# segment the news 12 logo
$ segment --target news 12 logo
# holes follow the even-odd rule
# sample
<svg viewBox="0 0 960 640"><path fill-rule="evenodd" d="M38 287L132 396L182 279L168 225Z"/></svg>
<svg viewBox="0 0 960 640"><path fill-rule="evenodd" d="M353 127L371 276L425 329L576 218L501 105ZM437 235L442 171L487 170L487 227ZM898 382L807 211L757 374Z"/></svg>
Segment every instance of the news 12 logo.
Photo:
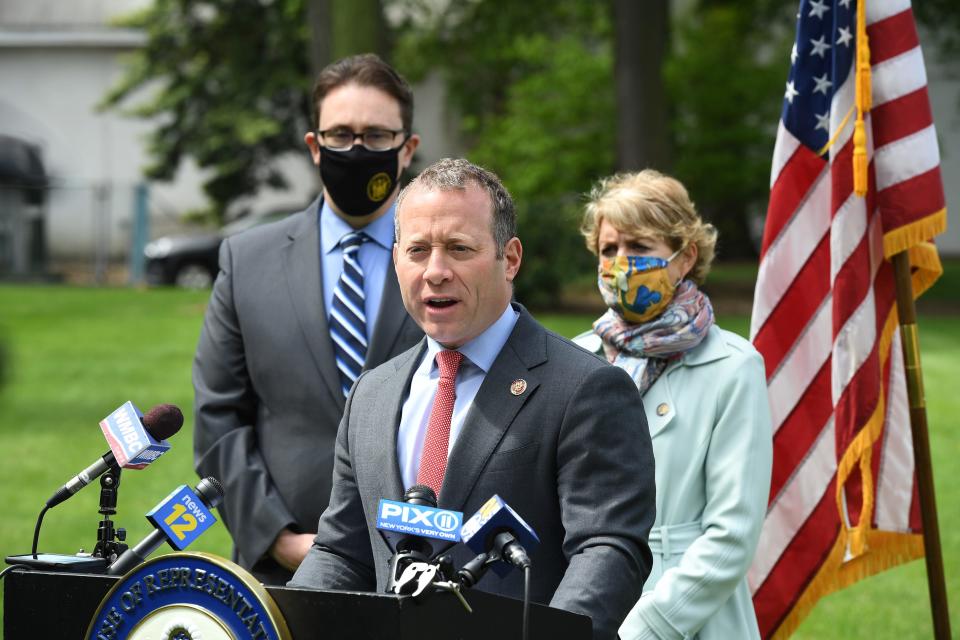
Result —
<svg viewBox="0 0 960 640"><path fill-rule="evenodd" d="M198 496L186 485L181 485L145 515L153 525L164 533L169 544L177 550L183 550L210 527L216 520L211 511L206 507Z"/></svg>
<svg viewBox="0 0 960 640"><path fill-rule="evenodd" d="M132 402L128 401L101 421L100 427L119 465L124 468L142 469L171 448L167 441L158 441L149 434L141 422L142 413Z"/></svg>
<svg viewBox="0 0 960 640"><path fill-rule="evenodd" d="M461 539L459 533L463 517L461 512L405 503L401 502L381 499L379 503L377 525L377 529L455 542Z"/></svg>

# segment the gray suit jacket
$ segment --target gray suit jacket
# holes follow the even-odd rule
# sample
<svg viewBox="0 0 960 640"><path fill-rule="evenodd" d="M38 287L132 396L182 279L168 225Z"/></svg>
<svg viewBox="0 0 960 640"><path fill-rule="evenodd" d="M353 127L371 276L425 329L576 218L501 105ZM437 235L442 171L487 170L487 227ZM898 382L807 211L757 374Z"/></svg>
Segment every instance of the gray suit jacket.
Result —
<svg viewBox="0 0 960 640"><path fill-rule="evenodd" d="M637 599L652 564L647 538L655 513L654 465L646 420L637 388L628 375L540 326L521 306L521 315L514 330L483 381L450 456L438 505L472 515L492 494L499 494L538 534L542 543L533 554L531 597L535 601L592 616L596 638L615 638L618 626ZM403 498L397 455L397 435L401 409L424 348L424 343L360 377L350 397L337 437L333 492L329 509L321 517L315 544L290 585L345 590L384 590L391 551L375 529L378 500ZM519 598L523 595L522 573L514 571L501 579L490 571L478 585L480 589ZM452 552L457 567L475 555L460 544ZM510 392L512 381L525 379L527 389L517 397Z"/></svg>
<svg viewBox="0 0 960 640"><path fill-rule="evenodd" d="M323 304L318 219L320 199L305 211L225 240L220 248L220 272L213 289L194 362L195 412L194 449L196 470L201 476L214 475L225 485L225 499L219 511L234 540L236 560L266 582L284 583L291 575L264 555L281 528L288 527L297 532L312 532L329 499L335 437L344 406ZM391 260L375 329L366 364L370 368L404 351L423 337L421 331L405 312Z"/></svg>

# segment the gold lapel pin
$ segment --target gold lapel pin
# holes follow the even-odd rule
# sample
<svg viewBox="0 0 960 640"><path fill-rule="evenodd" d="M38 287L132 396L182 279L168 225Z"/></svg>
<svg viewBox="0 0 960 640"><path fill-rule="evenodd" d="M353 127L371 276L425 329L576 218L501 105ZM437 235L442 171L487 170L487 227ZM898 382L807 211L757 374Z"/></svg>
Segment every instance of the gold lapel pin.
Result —
<svg viewBox="0 0 960 640"><path fill-rule="evenodd" d="M510 387L510 391L513 395L518 396L524 393L527 387L527 382L523 379L516 379L511 383Z"/></svg>
<svg viewBox="0 0 960 640"><path fill-rule="evenodd" d="M661 417L665 415L669 412L669 405L666 403L662 403L657 406L656 411L657 415Z"/></svg>

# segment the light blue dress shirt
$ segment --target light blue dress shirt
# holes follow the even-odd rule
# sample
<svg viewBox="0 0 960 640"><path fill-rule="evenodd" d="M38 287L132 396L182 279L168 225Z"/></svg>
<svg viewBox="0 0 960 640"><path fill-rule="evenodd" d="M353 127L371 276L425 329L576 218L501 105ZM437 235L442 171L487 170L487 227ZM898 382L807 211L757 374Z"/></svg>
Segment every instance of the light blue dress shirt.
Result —
<svg viewBox="0 0 960 640"><path fill-rule="evenodd" d="M362 244L359 251L359 260L364 276L364 284L366 328L368 343L372 338L381 302L385 279L389 264L392 259L392 250L394 242L394 204L380 217L363 228L355 229L334 213L326 201L323 202L319 218L320 251L325 315L329 318L333 295L343 269L343 254L338 242L347 234L356 231L364 231L371 239Z"/></svg>
<svg viewBox="0 0 960 640"><path fill-rule="evenodd" d="M401 474L405 489L415 485L429 420L439 379L439 369L435 362L435 355L445 347L428 337L426 353L413 375L409 394L403 405L398 436L398 457ZM448 456L463 426L464 420L487 373L512 332L519 316L509 303L499 319L478 336L458 349L464 356L458 372L455 388L456 393L448 447Z"/></svg>

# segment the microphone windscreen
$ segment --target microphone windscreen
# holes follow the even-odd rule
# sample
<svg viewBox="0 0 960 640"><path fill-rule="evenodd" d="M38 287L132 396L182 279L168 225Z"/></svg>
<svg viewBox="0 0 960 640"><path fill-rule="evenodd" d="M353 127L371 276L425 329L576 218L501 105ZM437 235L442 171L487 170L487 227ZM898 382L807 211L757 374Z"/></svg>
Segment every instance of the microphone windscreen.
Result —
<svg viewBox="0 0 960 640"><path fill-rule="evenodd" d="M151 409L143 416L142 421L144 427L150 434L154 438L158 441L162 441L167 439L178 432L184 423L184 418L182 412L177 406L170 404L160 404L155 406Z"/></svg>
<svg viewBox="0 0 960 640"><path fill-rule="evenodd" d="M225 492L221 483L214 476L209 476L202 479L196 486L196 492L209 508L214 508L220 504Z"/></svg>
<svg viewBox="0 0 960 640"><path fill-rule="evenodd" d="M410 504L425 506L436 508L438 505L437 497L435 492L430 486L418 484L410 487L405 493L403 497L403 502Z"/></svg>

